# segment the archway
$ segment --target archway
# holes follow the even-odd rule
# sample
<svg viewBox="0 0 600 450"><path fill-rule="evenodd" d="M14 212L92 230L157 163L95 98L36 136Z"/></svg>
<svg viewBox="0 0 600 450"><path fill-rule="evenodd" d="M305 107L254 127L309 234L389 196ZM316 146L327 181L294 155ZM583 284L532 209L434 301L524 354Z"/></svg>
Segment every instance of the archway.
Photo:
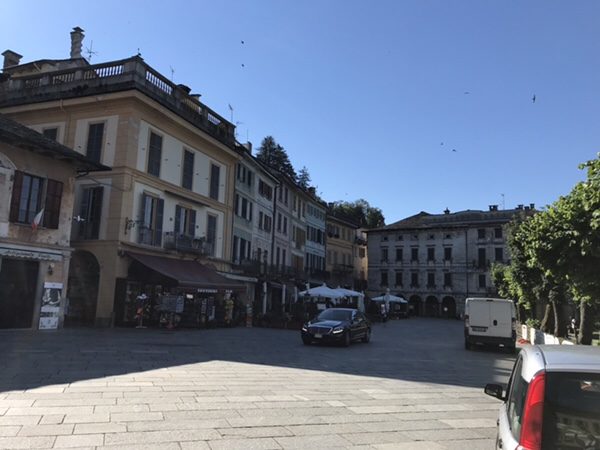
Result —
<svg viewBox="0 0 600 450"><path fill-rule="evenodd" d="M417 295L414 295L409 298L409 314L412 315L416 316L420 316L422 315L421 306L422 302L421 297Z"/></svg>
<svg viewBox="0 0 600 450"><path fill-rule="evenodd" d="M429 296L426 298L425 307L426 313L425 315L429 317L437 317L439 314L439 304L437 298L434 296Z"/></svg>
<svg viewBox="0 0 600 450"><path fill-rule="evenodd" d="M442 299L442 313L443 317L450 318L456 318L457 316L456 306L456 302L454 298L450 296L447 296Z"/></svg>
<svg viewBox="0 0 600 450"><path fill-rule="evenodd" d="M100 269L99 264L96 258L92 253L86 251L78 250L73 253L70 265L67 296L69 300L69 304L65 311L65 326L93 326L95 322L98 292Z"/></svg>

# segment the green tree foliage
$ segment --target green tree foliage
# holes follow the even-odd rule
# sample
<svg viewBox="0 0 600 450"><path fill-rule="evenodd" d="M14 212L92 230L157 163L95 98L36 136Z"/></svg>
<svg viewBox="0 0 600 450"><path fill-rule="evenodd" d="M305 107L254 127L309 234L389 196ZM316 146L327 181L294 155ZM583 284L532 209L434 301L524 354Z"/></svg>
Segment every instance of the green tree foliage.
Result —
<svg viewBox="0 0 600 450"><path fill-rule="evenodd" d="M377 228L385 225L385 220L381 209L371 206L365 199L360 199L353 202L340 201L334 202L332 209L333 214L339 217L344 218L365 228Z"/></svg>
<svg viewBox="0 0 600 450"><path fill-rule="evenodd" d="M291 178L291 179L295 181L297 177L294 169L284 148L279 144L275 140L272 136L268 136L263 139L259 148L258 148L256 156L258 160L264 163L268 166Z"/></svg>
<svg viewBox="0 0 600 450"><path fill-rule="evenodd" d="M545 311L542 328L552 328L557 336L565 335L566 323L563 306L569 296L578 304L580 312L580 343L591 344L594 316L600 308L600 277L597 272L600 265L600 157L581 165L581 169L587 169L587 179L577 184L569 194L560 198L545 210L523 220L516 221L510 229L508 242L511 254L511 265L494 268L493 279L501 295L509 295L519 299L519 304L524 307L531 319L537 319L536 312L542 307Z"/></svg>
<svg viewBox="0 0 600 450"><path fill-rule="evenodd" d="M296 181L299 186L306 190L310 187L310 184L311 180L309 172L305 165L299 172Z"/></svg>

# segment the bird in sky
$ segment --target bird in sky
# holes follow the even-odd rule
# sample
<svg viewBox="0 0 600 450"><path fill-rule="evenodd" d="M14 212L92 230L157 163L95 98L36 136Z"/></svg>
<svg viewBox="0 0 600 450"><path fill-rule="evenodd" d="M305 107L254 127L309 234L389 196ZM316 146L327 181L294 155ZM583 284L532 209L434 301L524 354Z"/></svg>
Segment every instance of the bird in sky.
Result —
<svg viewBox="0 0 600 450"><path fill-rule="evenodd" d="M241 44L244 44L245 43L244 40L241 40Z"/></svg>
<svg viewBox="0 0 600 450"><path fill-rule="evenodd" d="M452 152L457 152L457 150L456 149L452 149Z"/></svg>
<svg viewBox="0 0 600 450"><path fill-rule="evenodd" d="M532 98L532 102L535 103L536 101L536 95L534 94Z"/></svg>
<svg viewBox="0 0 600 450"><path fill-rule="evenodd" d="M241 67L245 67L245 63L244 65L242 62Z"/></svg>
<svg viewBox="0 0 600 450"><path fill-rule="evenodd" d="M465 91L464 94L467 95L471 93L469 91Z"/></svg>
<svg viewBox="0 0 600 450"><path fill-rule="evenodd" d="M444 142L441 142L440 145L443 146L444 144Z"/></svg>

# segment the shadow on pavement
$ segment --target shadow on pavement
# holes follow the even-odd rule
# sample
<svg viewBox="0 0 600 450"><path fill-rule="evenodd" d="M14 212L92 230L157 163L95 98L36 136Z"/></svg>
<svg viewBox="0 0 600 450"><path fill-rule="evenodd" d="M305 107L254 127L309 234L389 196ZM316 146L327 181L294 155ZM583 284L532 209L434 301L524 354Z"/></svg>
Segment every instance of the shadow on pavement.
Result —
<svg viewBox="0 0 600 450"><path fill-rule="evenodd" d="M484 349L466 351L463 346L462 322L439 319L412 318L407 320L396 320L383 324L374 324L372 340L369 344L356 343L348 348L329 346L303 346L298 331L260 328L241 328L202 330L116 329L67 329L49 332L35 331L0 331L0 391L20 390L184 365L206 362L215 360L322 371L354 375L470 387L482 387L489 382L506 383L515 357L500 350Z"/></svg>

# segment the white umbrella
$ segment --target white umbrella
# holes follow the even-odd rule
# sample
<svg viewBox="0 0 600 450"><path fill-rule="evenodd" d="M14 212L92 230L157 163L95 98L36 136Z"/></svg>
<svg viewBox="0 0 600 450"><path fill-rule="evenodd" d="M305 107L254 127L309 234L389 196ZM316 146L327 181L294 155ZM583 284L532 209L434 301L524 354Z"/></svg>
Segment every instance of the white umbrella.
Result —
<svg viewBox="0 0 600 450"><path fill-rule="evenodd" d="M299 295L305 296L316 297L322 297L326 298L335 299L341 298L345 296L336 290L330 288L323 284L323 285L308 289L299 293Z"/></svg>
<svg viewBox="0 0 600 450"><path fill-rule="evenodd" d="M409 303L404 298L400 297L390 294L387 294L372 298L371 300L376 301L394 302L399 303Z"/></svg>
<svg viewBox="0 0 600 450"><path fill-rule="evenodd" d="M355 297L364 297L364 294L363 294L359 292L339 287L335 289L334 290L340 293L344 296Z"/></svg>

